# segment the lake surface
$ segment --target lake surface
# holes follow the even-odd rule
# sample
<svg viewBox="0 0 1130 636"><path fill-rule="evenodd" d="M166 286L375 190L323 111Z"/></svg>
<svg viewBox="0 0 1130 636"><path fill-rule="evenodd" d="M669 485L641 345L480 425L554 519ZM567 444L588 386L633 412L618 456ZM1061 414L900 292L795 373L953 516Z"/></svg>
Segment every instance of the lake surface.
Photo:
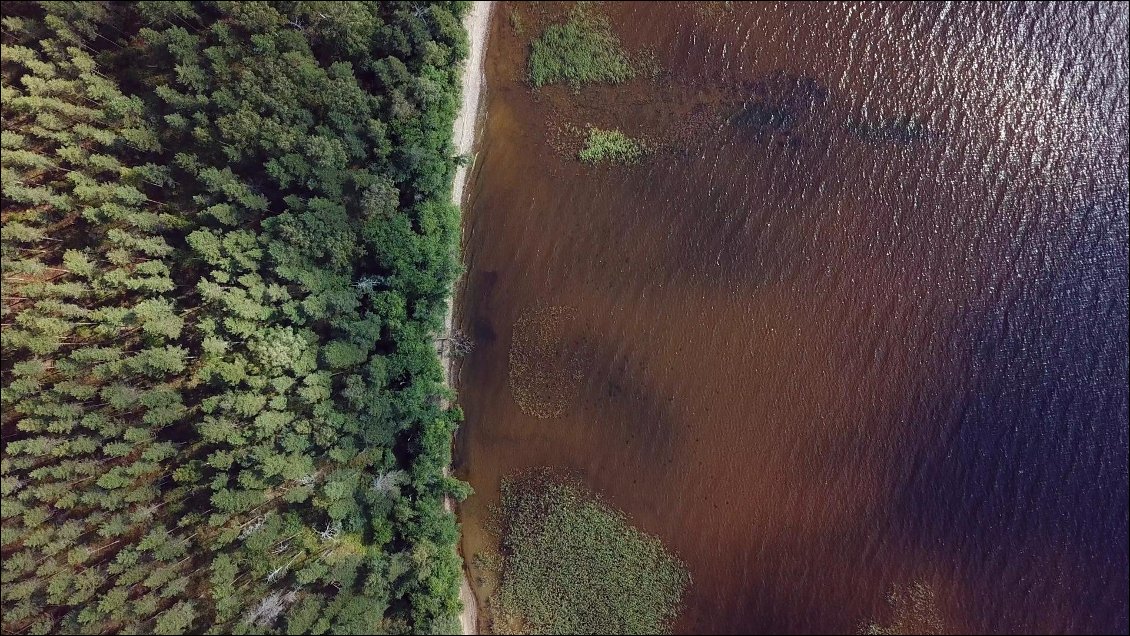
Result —
<svg viewBox="0 0 1130 636"><path fill-rule="evenodd" d="M693 579L676 632L856 632L869 623L946 631L1126 632L1128 628L1128 86L1127 4L603 3L595 9L608 16L629 52L653 54L661 74L613 87L530 89L523 79L528 42L566 8L497 3L487 54L487 114L464 221L465 283L458 297L459 322L476 344L457 371L465 423L457 438L457 471L477 492L461 509L467 560L493 544L488 529L501 478L525 467L568 469L686 560ZM659 150L637 167L585 166L571 157L565 126L591 124L649 138Z"/></svg>

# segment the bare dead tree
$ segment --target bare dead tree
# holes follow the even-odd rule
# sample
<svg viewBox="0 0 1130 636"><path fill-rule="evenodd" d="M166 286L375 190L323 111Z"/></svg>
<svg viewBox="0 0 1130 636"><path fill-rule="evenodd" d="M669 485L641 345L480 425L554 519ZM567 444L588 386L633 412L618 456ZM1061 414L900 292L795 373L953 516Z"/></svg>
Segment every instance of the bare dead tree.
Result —
<svg viewBox="0 0 1130 636"><path fill-rule="evenodd" d="M394 470L381 473L372 479L371 488L375 491L386 495L394 499L399 497L401 485L408 483L409 479L408 473L402 470Z"/></svg>
<svg viewBox="0 0 1130 636"><path fill-rule="evenodd" d="M470 337L461 330L455 328L447 337L439 338L437 342L439 343L441 352L446 352L455 357L462 357L470 353L474 349L474 344Z"/></svg>
<svg viewBox="0 0 1130 636"><path fill-rule="evenodd" d="M291 590L285 594L277 590L261 600L257 606L249 610L243 617L244 621L250 625L260 627L271 627L290 604L294 602L298 596L297 590Z"/></svg>

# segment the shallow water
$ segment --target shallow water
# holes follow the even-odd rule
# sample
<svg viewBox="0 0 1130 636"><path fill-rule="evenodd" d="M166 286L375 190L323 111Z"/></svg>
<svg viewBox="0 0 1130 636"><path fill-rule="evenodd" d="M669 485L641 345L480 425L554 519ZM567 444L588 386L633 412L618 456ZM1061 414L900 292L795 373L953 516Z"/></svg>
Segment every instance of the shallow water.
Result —
<svg viewBox="0 0 1130 636"><path fill-rule="evenodd" d="M564 10L552 4L521 5L522 35L508 20L514 5L499 3L487 53L487 120L469 188L472 205L465 221L466 282L459 295L460 323L476 344L457 372L466 423L458 436L457 469L477 492L462 508L467 558L490 545L489 517L501 477L531 465L568 468L683 557L694 578L676 632L854 632L870 622L892 625L904 615L945 631L1123 632L1128 630L1128 203L1128 11L1125 4L984 4L606 3L600 5L630 52L651 51L663 72L617 87L529 89L522 79L528 40ZM563 153L561 126L591 124L648 137L660 150L635 167L587 167ZM930 609L902 607L888 597L920 583L931 591Z"/></svg>

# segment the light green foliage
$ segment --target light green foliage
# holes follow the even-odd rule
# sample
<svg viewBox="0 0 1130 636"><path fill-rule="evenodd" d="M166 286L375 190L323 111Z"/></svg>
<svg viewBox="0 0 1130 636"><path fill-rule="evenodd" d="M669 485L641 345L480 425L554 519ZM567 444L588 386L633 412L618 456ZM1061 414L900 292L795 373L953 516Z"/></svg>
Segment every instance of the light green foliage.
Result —
<svg viewBox="0 0 1130 636"><path fill-rule="evenodd" d="M623 515L573 483L541 471L504 481L502 492L502 559L500 588L492 602L498 614L496 628L539 634L643 634L666 633L678 612L684 591L691 579L684 565L655 538L634 528Z"/></svg>
<svg viewBox="0 0 1130 636"><path fill-rule="evenodd" d="M549 25L542 35L531 43L528 67L529 82L536 88L555 83L568 83L575 91L585 84L597 83L618 84L631 80L637 73L637 69L625 51L606 18L579 5L570 12L565 23Z"/></svg>
<svg viewBox="0 0 1130 636"><path fill-rule="evenodd" d="M455 165L450 139L466 45L461 3L126 3L5 3L3 38L3 392L3 632L315 632L436 631L457 617L460 567L454 517L442 507L445 494L466 495L466 486L443 475L459 413L441 408L442 374L433 344L457 264L458 211L448 202Z"/></svg>
<svg viewBox="0 0 1130 636"><path fill-rule="evenodd" d="M632 138L617 130L604 130L589 126L587 133L584 147L578 154L578 158L587 163L594 164L606 162L624 164L636 163L652 150L642 141Z"/></svg>

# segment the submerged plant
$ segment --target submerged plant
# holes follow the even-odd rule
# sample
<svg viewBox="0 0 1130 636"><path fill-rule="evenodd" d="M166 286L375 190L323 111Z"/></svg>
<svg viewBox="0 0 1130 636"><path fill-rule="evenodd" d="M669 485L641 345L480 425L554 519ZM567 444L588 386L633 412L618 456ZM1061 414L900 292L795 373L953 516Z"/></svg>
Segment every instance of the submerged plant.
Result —
<svg viewBox="0 0 1130 636"><path fill-rule="evenodd" d="M892 615L888 624L883 625L873 622L861 627L860 633L877 635L918 634L938 634L946 632L945 625L938 607L936 592L930 584L922 581L916 581L911 585L903 588L895 587L890 593L888 597Z"/></svg>

